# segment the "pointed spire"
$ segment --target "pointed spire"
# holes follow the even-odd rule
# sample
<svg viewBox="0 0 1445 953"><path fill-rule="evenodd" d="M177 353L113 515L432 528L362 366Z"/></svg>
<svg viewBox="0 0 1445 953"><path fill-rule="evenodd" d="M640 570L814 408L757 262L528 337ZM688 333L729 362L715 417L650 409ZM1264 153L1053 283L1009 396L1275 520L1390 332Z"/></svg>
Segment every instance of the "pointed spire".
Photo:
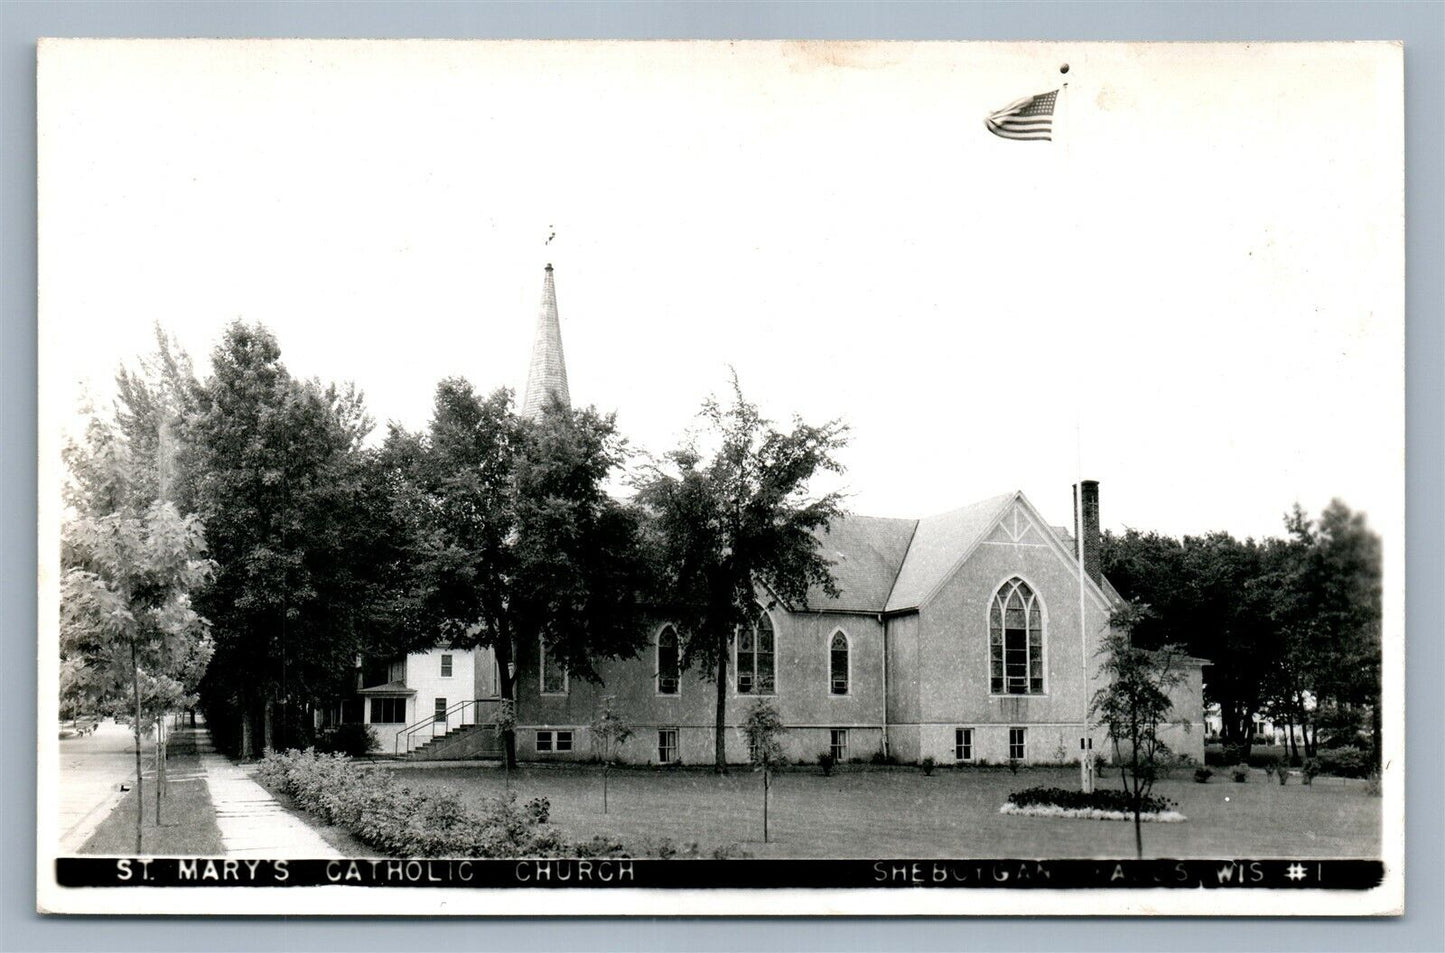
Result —
<svg viewBox="0 0 1445 953"><path fill-rule="evenodd" d="M528 377L520 414L527 419L535 419L540 416L550 394L556 394L562 403L570 406L570 402L553 276L553 267L549 262L545 269L544 286Z"/></svg>

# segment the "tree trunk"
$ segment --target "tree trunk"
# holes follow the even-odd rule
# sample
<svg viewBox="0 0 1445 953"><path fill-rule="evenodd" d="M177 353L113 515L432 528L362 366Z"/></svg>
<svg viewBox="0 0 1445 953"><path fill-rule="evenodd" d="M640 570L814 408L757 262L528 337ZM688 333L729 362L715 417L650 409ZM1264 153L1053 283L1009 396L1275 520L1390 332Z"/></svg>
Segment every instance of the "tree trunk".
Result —
<svg viewBox="0 0 1445 953"><path fill-rule="evenodd" d="M253 724L253 713L248 699L242 703L240 714L241 728L240 749L239 754L242 761L250 761L254 756Z"/></svg>
<svg viewBox="0 0 1445 953"><path fill-rule="evenodd" d="M275 704L273 700L268 697L263 704L263 751L275 750L275 730L273 714Z"/></svg>
<svg viewBox="0 0 1445 953"><path fill-rule="evenodd" d="M1140 741L1137 721L1132 726L1131 763L1133 812L1136 841L1136 859L1143 860L1141 806L1142 794L1142 784L1139 777L1139 745Z"/></svg>
<svg viewBox="0 0 1445 953"><path fill-rule="evenodd" d="M727 774L726 747L726 699L728 675L727 654L727 638L721 635L718 639L717 652L715 731L715 772L721 774Z"/></svg>
<svg viewBox="0 0 1445 953"><path fill-rule="evenodd" d="M1289 713L1286 720L1287 742L1289 749L1291 763L1299 759L1298 743L1296 737L1293 713Z"/></svg>
<svg viewBox="0 0 1445 953"><path fill-rule="evenodd" d="M1382 731L1382 721L1380 699L1377 691L1371 700L1371 735L1372 751L1371 755L1376 771L1383 772ZM1378 669L1375 674L1378 680Z"/></svg>
<svg viewBox="0 0 1445 953"><path fill-rule="evenodd" d="M137 785L136 787L137 801L135 844L135 854L141 856L143 839L143 819L144 801L143 774L141 750L141 703L138 670L138 649L133 637L131 643L134 708L134 748Z"/></svg>
<svg viewBox="0 0 1445 953"><path fill-rule="evenodd" d="M159 829L162 824L163 755L162 732L162 717L158 715L155 722L155 764L156 768L155 785L155 809L156 825Z"/></svg>
<svg viewBox="0 0 1445 953"><path fill-rule="evenodd" d="M768 823L769 815L770 769L765 767L763 773L763 822L764 844L768 843L769 839Z"/></svg>
<svg viewBox="0 0 1445 953"><path fill-rule="evenodd" d="M509 638L499 638L493 648L498 670L499 693L505 704L509 702L516 715L515 676L512 670L512 647ZM508 785L510 777L510 770L516 767L516 735L514 726L505 730L502 735L504 765L508 773Z"/></svg>

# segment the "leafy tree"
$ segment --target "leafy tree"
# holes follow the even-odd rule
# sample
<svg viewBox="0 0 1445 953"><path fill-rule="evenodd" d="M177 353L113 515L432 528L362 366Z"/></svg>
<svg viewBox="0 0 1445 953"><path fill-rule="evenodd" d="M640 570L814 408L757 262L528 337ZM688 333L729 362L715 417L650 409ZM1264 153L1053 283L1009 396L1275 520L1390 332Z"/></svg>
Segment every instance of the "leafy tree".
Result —
<svg viewBox="0 0 1445 953"><path fill-rule="evenodd" d="M146 725L156 723L167 710L196 703L194 692L213 652L207 623L192 606L192 595L206 584L212 570L200 521L193 515L181 515L170 501L147 498L147 467L138 465L122 432L93 417L83 445L72 444L65 453L72 477L67 502L75 515L62 526L60 642L65 690L94 701L114 715L132 718L137 786L136 851L142 850L144 803L141 738ZM156 803L157 824L161 808L159 782ZM158 733L158 779L162 776Z"/></svg>
<svg viewBox="0 0 1445 953"><path fill-rule="evenodd" d="M1158 732L1169 722L1172 706L1170 691L1184 680L1180 649L1172 644L1150 649L1135 646L1130 635L1150 617L1147 608L1138 603L1129 603L1112 613L1109 629L1099 649L1103 686L1095 692L1090 706L1093 717L1108 728L1120 774L1134 814L1137 857L1143 858L1141 812L1161 767L1169 761L1170 751ZM1180 718L1179 723L1188 728L1188 718Z"/></svg>
<svg viewBox="0 0 1445 953"><path fill-rule="evenodd" d="M1150 612L1134 620L1133 643L1144 649L1174 643L1211 662L1205 670L1205 700L1220 706L1223 740L1247 752L1252 742L1254 715L1268 703L1267 676L1271 660L1282 651L1282 640L1270 616L1274 593L1269 584L1266 560L1269 547L1250 540L1241 542L1222 532L1176 539L1129 529L1123 536L1105 533L1102 549L1103 572L1124 596L1150 606Z"/></svg>
<svg viewBox="0 0 1445 953"><path fill-rule="evenodd" d="M1297 504L1285 520L1291 539L1282 547L1273 581L1280 594L1271 620L1285 636L1287 652L1278 659L1272 673L1276 696L1304 727L1305 757L1315 756L1320 720L1344 735L1354 733L1346 727L1368 717L1373 757L1378 761L1380 749L1381 609L1381 553L1379 537L1368 528L1363 514L1352 512L1342 501L1333 500L1314 523ZM1316 703L1313 714L1302 702L1307 693Z"/></svg>
<svg viewBox="0 0 1445 953"><path fill-rule="evenodd" d="M603 783L603 810L606 815L608 807L608 781L611 762L619 747L633 734L633 730L612 707L612 698L608 697L590 726L590 732L592 743L602 765Z"/></svg>
<svg viewBox="0 0 1445 953"><path fill-rule="evenodd" d="M659 596L681 637L681 665L700 668L715 681L715 767L726 773L726 713L729 658L736 631L756 621L759 600L802 607L815 587L830 595L838 594L828 563L819 550L818 532L840 513L840 494L811 495L810 484L821 472L842 472L834 455L846 442L846 427L836 420L816 427L795 419L790 432L778 431L744 396L734 375L732 402L725 406L711 399L702 406L703 441L692 439L642 476L637 497L647 511Z"/></svg>
<svg viewBox="0 0 1445 953"><path fill-rule="evenodd" d="M780 714L775 706L763 699L758 699L748 712L740 729L748 745L749 759L755 770L761 772L763 779L763 842L768 843L768 820L771 773L774 767L784 761L779 737L786 731Z"/></svg>
<svg viewBox="0 0 1445 953"><path fill-rule="evenodd" d="M458 647L484 646L496 653L502 698L515 700L514 666L520 645L546 645L549 656L574 676L598 683L596 664L601 660L632 657L644 642L638 598L646 576L636 512L607 496L606 481L622 464L625 447L611 415L571 409L554 399L536 421L517 417L505 389L481 398L464 379L447 379L438 385L433 417L427 434L415 435L393 427L384 450L406 529L415 632L432 641L443 639ZM515 763L515 732L503 731L507 765Z"/></svg>
<svg viewBox="0 0 1445 953"><path fill-rule="evenodd" d="M262 326L234 322L212 355L212 373L201 388L185 430L198 505L218 570L202 606L215 627L216 659L202 688L209 721L219 743L248 757L254 753L253 726L260 721L266 747L277 744L276 709L285 742L304 741L311 701L337 697L346 690L356 657L368 650L376 628L387 624L387 570L397 562L389 548L395 536L383 473L362 450L361 441L370 428L359 392L293 378L283 365L277 339Z"/></svg>

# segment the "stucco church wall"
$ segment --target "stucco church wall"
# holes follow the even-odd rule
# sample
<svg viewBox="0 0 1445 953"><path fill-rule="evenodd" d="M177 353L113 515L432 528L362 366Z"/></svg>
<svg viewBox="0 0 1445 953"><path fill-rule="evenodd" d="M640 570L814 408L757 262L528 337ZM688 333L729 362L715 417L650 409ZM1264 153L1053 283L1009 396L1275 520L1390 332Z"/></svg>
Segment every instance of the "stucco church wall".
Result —
<svg viewBox="0 0 1445 953"><path fill-rule="evenodd" d="M1080 643L1077 570L1046 545L983 543L919 610L919 718L922 731L922 755L951 760L955 727L975 727L982 757L1007 761L1007 726L1025 726L1030 732L1025 761L1056 761L1059 734L1071 759L1077 757L1079 732L1100 664L1094 655L1107 622L1107 609L1090 593L1086 602L1089 684L1085 682ZM1043 695L991 695L990 687L989 605L999 587L1016 575L1025 580L1042 603L1044 620L1045 682ZM986 726L1002 726L1002 732L980 730Z"/></svg>
<svg viewBox="0 0 1445 953"><path fill-rule="evenodd" d="M545 695L540 692L539 646L525 646L518 659L518 693L519 755L544 760L585 760L596 755L585 730L610 696L609 704L638 734L619 752L623 761L656 762L657 729L677 728L680 756L684 764L712 762L716 687L697 670L683 672L679 694L664 695L657 692L655 643L663 624L649 626L649 642L637 658L599 665L600 685L572 677L565 694ZM882 627L873 616L838 613L792 613L772 611L775 641L776 694L769 697L790 729L780 739L789 760L813 760L828 747L830 728L848 728L850 757L870 758L881 746L881 701L883 694ZM727 702L727 752L729 762L746 761L746 747L738 728L758 696L737 694L736 671L730 660ZM830 645L833 634L841 630L849 640L849 692L838 696L830 692ZM536 752L536 730L573 730L572 752Z"/></svg>

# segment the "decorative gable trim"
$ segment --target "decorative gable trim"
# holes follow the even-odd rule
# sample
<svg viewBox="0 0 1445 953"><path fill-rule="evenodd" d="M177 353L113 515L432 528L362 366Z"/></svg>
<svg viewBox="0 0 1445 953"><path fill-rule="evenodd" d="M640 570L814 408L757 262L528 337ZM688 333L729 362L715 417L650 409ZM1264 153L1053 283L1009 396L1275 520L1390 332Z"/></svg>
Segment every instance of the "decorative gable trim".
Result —
<svg viewBox="0 0 1445 953"><path fill-rule="evenodd" d="M982 544L993 542L994 533L1001 529L1015 543L1027 535L1030 529L1072 571L1077 573L1078 561L1052 530L1021 491L1016 491L1007 503L1000 508L988 527L960 556L949 570L941 576L940 580L912 609L916 611L931 602L948 583L953 579ZM1108 611L1112 602L1099 586L1085 573L1085 589L1097 607ZM1033 524L1021 530L1018 517L1023 516Z"/></svg>

